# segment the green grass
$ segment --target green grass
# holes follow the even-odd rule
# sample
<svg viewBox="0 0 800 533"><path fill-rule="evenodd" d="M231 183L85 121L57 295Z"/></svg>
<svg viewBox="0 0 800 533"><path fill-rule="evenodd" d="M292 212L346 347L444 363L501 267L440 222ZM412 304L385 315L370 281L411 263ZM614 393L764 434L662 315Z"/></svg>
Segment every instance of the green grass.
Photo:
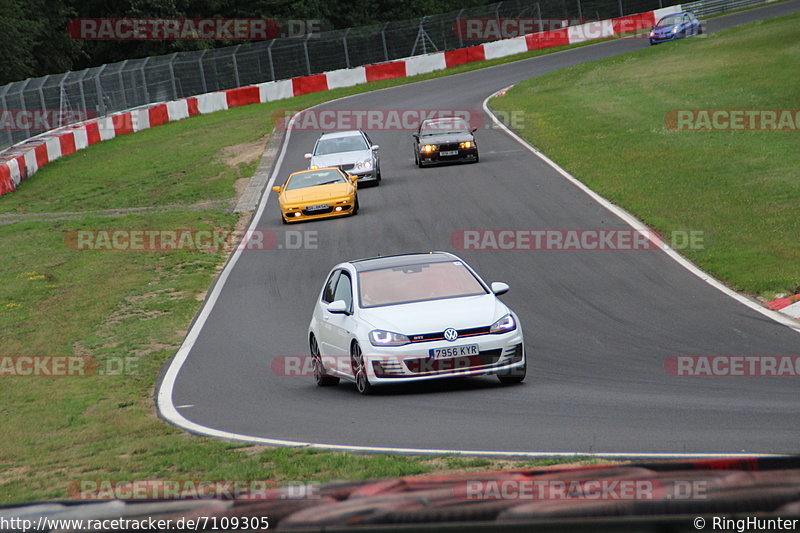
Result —
<svg viewBox="0 0 800 533"><path fill-rule="evenodd" d="M195 117L104 142L47 165L10 194L0 198L0 214L74 213L44 221L26 220L0 225L0 269L5 277L0 287L0 356L35 355L90 355L104 365L124 361L127 371L121 374L44 378L0 376L0 412L4 430L0 436L0 502L8 503L67 497L68 483L83 479L270 479L280 482L373 478L441 471L511 468L524 463L454 457L440 458L385 455L364 455L296 449L254 447L189 435L157 419L153 398L157 372L177 349L210 284L227 257L223 252L180 251L174 252L76 251L64 243L69 231L91 229L232 228L243 221L230 212L236 181L253 175L260 153L252 148L272 132L272 117L288 109L299 109L342 96L454 74L574 47L527 53L410 78L379 82ZM125 212L106 219L97 210L149 207L166 206L165 212ZM232 148L253 152L253 156L233 165L228 159Z"/></svg>
<svg viewBox="0 0 800 533"><path fill-rule="evenodd" d="M570 68L519 83L504 96L490 102L499 111L523 111L524 120L519 133L587 185L668 237L673 231L702 230L704 248L680 250L688 258L737 290L769 297L777 293L800 293L800 218L797 214L800 203L800 131L672 131L665 126L664 115L672 109L797 109L797 66L800 62L800 41L796 38L799 15L791 15L746 25L700 38L688 39Z"/></svg>

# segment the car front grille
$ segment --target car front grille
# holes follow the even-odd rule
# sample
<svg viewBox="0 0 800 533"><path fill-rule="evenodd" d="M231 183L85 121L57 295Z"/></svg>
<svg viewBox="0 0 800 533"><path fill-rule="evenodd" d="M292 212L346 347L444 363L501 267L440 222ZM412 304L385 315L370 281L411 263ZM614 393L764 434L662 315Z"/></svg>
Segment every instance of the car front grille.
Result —
<svg viewBox="0 0 800 533"><path fill-rule="evenodd" d="M460 143L452 143L448 144L443 144L439 146L439 151L447 151L458 150L460 146Z"/></svg>
<svg viewBox="0 0 800 533"><path fill-rule="evenodd" d="M409 339L413 343L435 341L444 339L444 332L427 333L425 334L409 335ZM490 330L490 326L479 327L457 330L458 334L458 338L488 334Z"/></svg>
<svg viewBox="0 0 800 533"><path fill-rule="evenodd" d="M344 165L339 165L339 168L342 170L346 171L350 170L354 168L355 164L342 164Z"/></svg>

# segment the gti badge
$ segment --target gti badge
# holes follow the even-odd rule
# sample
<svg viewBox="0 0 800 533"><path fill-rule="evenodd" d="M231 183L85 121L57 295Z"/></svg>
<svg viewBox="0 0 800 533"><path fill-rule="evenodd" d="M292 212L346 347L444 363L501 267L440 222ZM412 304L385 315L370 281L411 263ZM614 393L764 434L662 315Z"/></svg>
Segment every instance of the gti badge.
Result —
<svg viewBox="0 0 800 533"><path fill-rule="evenodd" d="M456 340L458 337L458 333L455 329L451 328L447 328L443 333L444 338L448 341L452 342Z"/></svg>

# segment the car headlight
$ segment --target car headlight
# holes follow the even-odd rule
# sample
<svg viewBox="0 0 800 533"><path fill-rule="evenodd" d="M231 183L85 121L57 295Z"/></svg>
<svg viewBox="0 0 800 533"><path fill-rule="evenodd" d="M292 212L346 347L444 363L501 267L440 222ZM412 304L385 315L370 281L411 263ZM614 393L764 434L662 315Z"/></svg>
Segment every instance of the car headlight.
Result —
<svg viewBox="0 0 800 533"><path fill-rule="evenodd" d="M363 163L359 161L360 162L355 163L355 168L357 169L361 169Z"/></svg>
<svg viewBox="0 0 800 533"><path fill-rule="evenodd" d="M489 333L491 334L504 333L516 329L516 324L514 319L511 314L507 314L491 325Z"/></svg>
<svg viewBox="0 0 800 533"><path fill-rule="evenodd" d="M474 143L471 141L460 142L460 148L464 149L468 149L474 147Z"/></svg>
<svg viewBox="0 0 800 533"><path fill-rule="evenodd" d="M311 165L310 168L310 169L314 170L312 169L317 169L320 168L316 165Z"/></svg>
<svg viewBox="0 0 800 533"><path fill-rule="evenodd" d="M401 346L410 343L410 341L408 337L404 335L384 330L374 330L369 333L369 339L371 343L376 346Z"/></svg>
<svg viewBox="0 0 800 533"><path fill-rule="evenodd" d="M371 169L372 165L372 161L370 160L365 160L363 163L363 167L366 169Z"/></svg>
<svg viewBox="0 0 800 533"><path fill-rule="evenodd" d="M651 31L650 33L650 37L654 37L655 35L655 31Z"/></svg>
<svg viewBox="0 0 800 533"><path fill-rule="evenodd" d="M678 29L677 25L676 27L675 27L671 30L671 34L672 32L673 34L677 33Z"/></svg>
<svg viewBox="0 0 800 533"><path fill-rule="evenodd" d="M429 153L434 151L437 149L436 145L424 145L421 150L421 151L425 153Z"/></svg>

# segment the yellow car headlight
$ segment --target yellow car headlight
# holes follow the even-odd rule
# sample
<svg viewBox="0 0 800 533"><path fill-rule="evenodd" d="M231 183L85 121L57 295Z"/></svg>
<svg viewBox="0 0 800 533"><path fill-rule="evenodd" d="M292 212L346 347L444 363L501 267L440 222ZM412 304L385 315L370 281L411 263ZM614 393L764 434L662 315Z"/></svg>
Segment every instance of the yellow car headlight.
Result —
<svg viewBox="0 0 800 533"><path fill-rule="evenodd" d="M468 149L474 147L474 143L471 141L460 142L460 148L464 149Z"/></svg>
<svg viewBox="0 0 800 533"><path fill-rule="evenodd" d="M421 150L421 151L425 153L429 153L435 151L437 147L435 146L437 145L424 145Z"/></svg>

